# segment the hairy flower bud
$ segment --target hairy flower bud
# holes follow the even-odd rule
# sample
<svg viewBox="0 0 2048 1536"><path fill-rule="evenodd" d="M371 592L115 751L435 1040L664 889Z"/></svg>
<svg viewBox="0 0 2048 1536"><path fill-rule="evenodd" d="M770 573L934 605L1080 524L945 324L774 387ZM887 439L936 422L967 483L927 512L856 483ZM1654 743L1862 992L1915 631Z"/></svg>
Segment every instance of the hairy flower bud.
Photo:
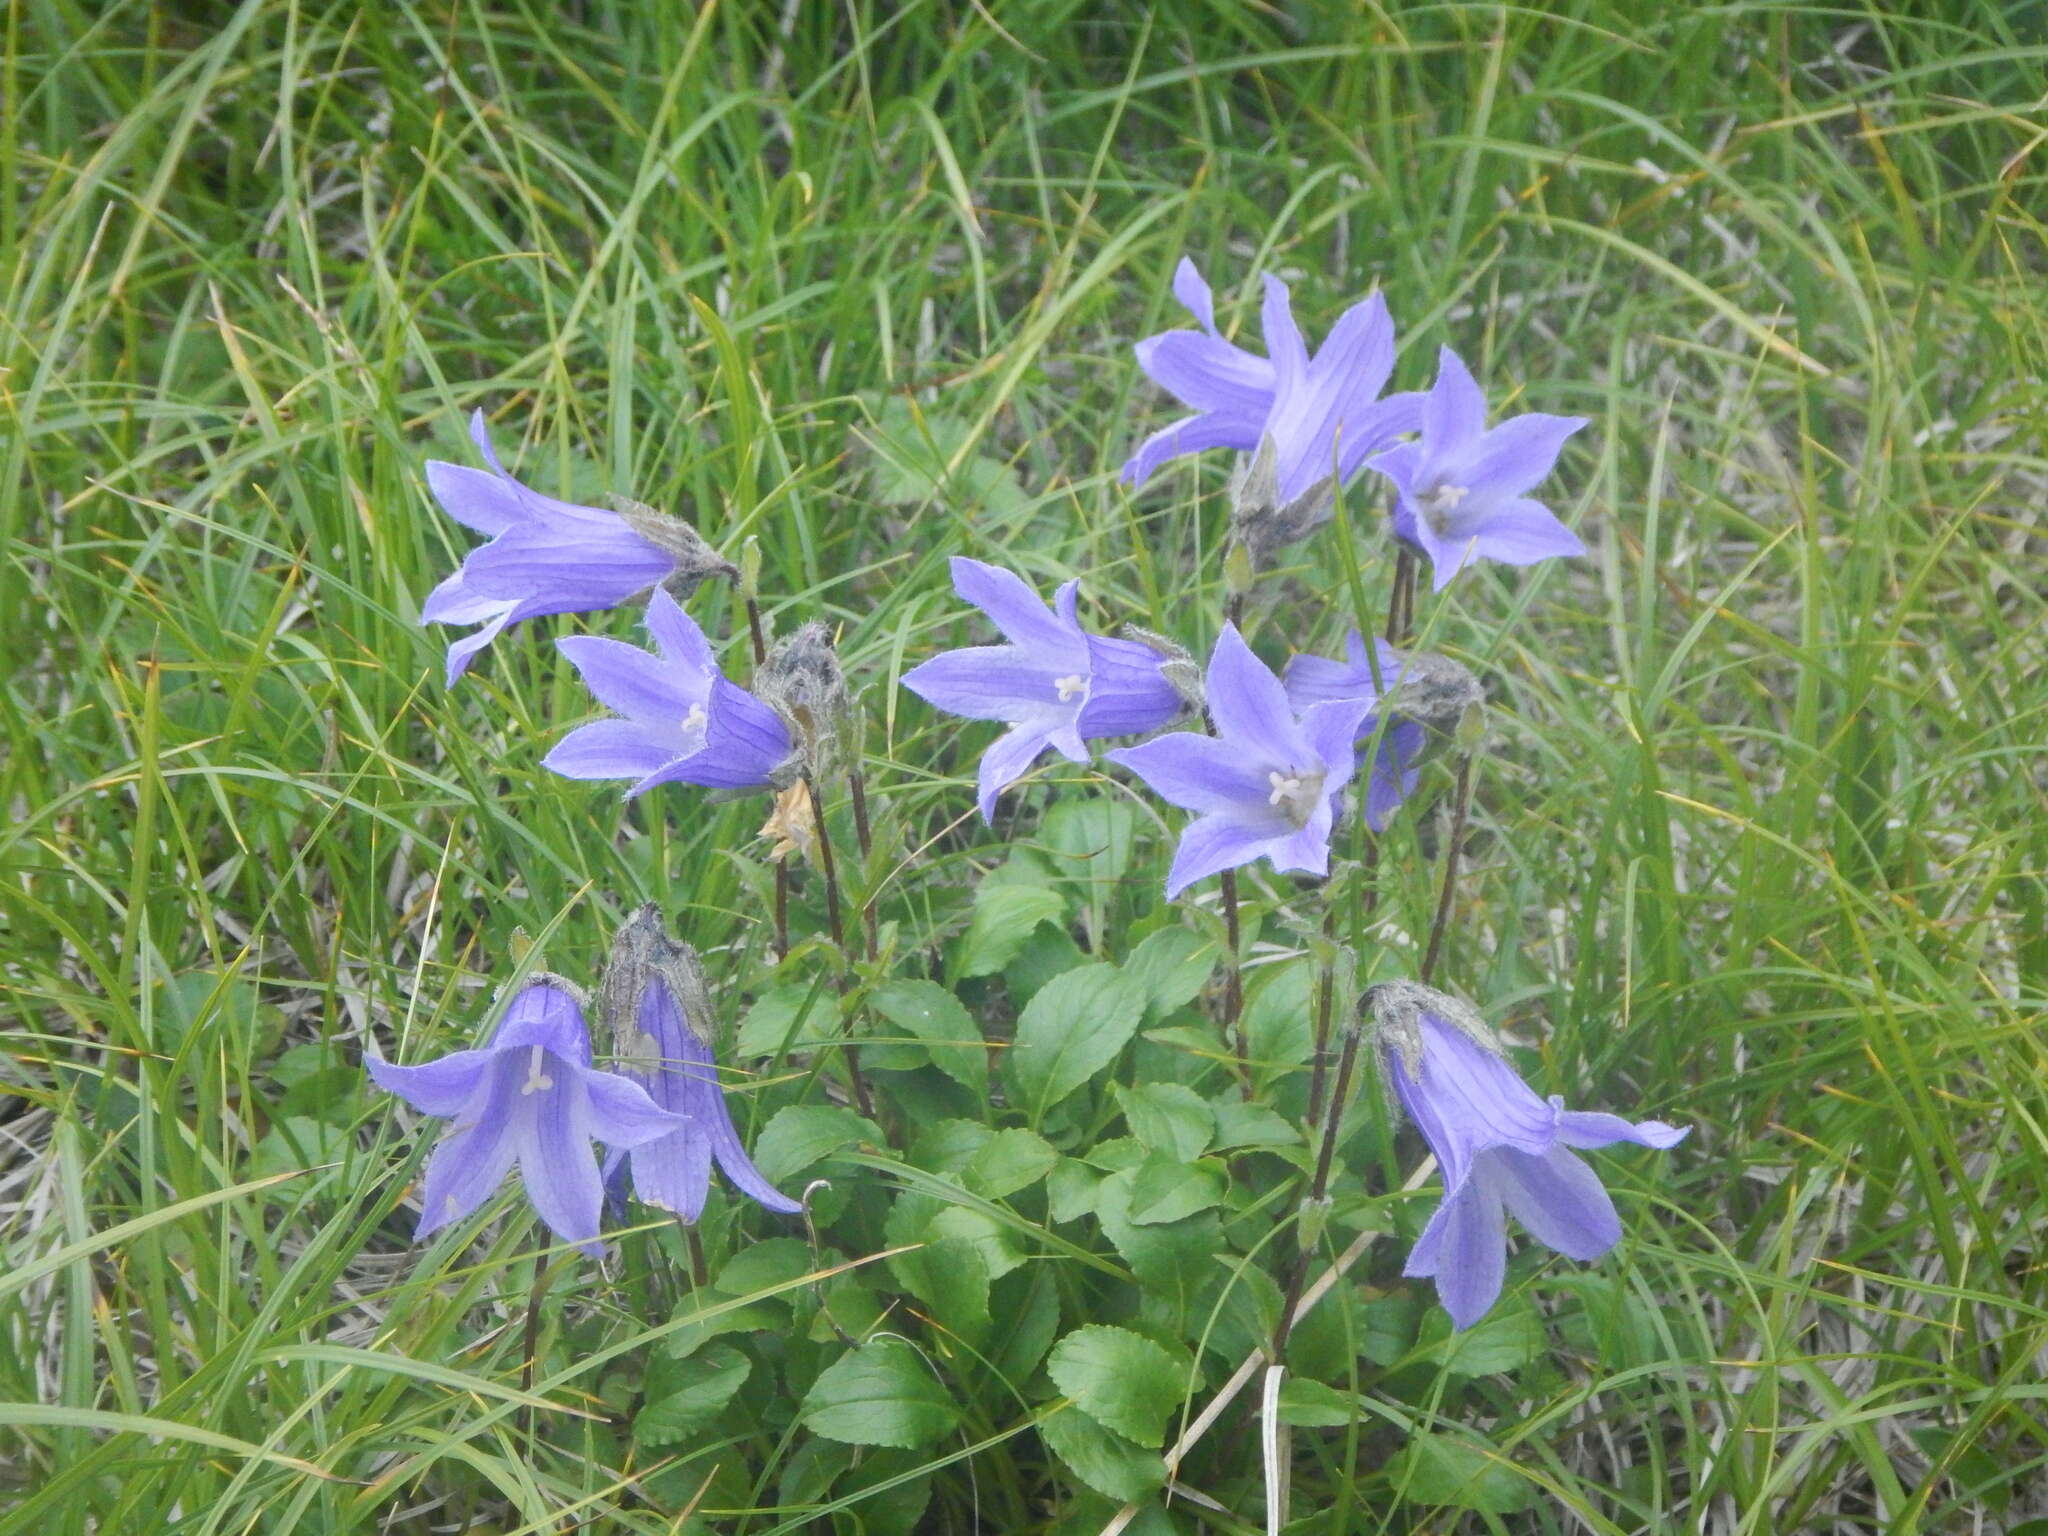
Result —
<svg viewBox="0 0 2048 1536"><path fill-rule="evenodd" d="M823 773L829 765L846 757L846 738L852 707L851 696L826 624L812 620L770 645L767 657L756 670L752 682L758 696L788 722L811 773Z"/></svg>
<svg viewBox="0 0 2048 1536"><path fill-rule="evenodd" d="M704 580L715 577L736 583L740 576L739 568L722 557L689 522L630 499L616 496L610 498L612 508L632 532L674 560L674 571L659 584L680 601L691 595Z"/></svg>

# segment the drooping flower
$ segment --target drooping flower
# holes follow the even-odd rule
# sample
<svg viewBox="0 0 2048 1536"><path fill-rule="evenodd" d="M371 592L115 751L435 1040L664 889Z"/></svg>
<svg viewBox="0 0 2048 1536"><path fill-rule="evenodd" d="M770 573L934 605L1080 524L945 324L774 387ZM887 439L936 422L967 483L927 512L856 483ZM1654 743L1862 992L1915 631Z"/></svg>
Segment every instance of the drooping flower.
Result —
<svg viewBox="0 0 2048 1536"><path fill-rule="evenodd" d="M557 1236L597 1258L604 1252L598 1237L603 1187L592 1140L618 1148L633 1148L676 1131L683 1121L658 1105L641 1086L620 1075L593 1069L588 1032L576 992L561 978L537 974L516 995L486 1046L456 1052L419 1066L398 1066L372 1053L366 1064L375 1083L424 1113L456 1122L433 1151L426 1167L418 1239L470 1214L491 1197L515 1163L536 1214Z"/></svg>
<svg viewBox="0 0 2048 1536"><path fill-rule="evenodd" d="M571 730L544 758L544 766L570 779L633 779L628 798L662 783L681 782L717 789L744 790L777 787L795 748L789 729L774 711L722 675L703 631L664 590L657 590L649 600L645 622L658 650L650 652L604 637L571 636L557 642L593 694L621 717L596 721Z"/></svg>
<svg viewBox="0 0 2048 1536"><path fill-rule="evenodd" d="M1148 438L1124 466L1123 479L1135 485L1168 459L1218 446L1259 454L1238 490L1233 529L1257 556L1303 536L1330 516L1335 486L1349 481L1371 456L1417 426L1421 396L1407 393L1380 399L1394 362L1394 332L1384 299L1377 293L1346 310L1312 357L1292 316L1289 290L1281 279L1267 274L1261 318L1270 358L1259 357L1223 339L1214 324L1212 291L1185 257L1177 268L1173 290L1201 327L1169 331L1137 343L1136 355L1144 372L1197 412Z"/></svg>
<svg viewBox="0 0 2048 1536"><path fill-rule="evenodd" d="M733 1186L769 1210L792 1215L803 1208L774 1188L750 1161L732 1123L710 1049L699 1029L710 1029L709 996L694 951L667 938L657 909L650 904L629 920L616 937L601 992L620 1059L658 1105L680 1119L676 1129L613 1156L610 1173L624 1160L635 1194L643 1202L695 1223L706 1203L713 1160Z"/></svg>
<svg viewBox="0 0 2048 1536"><path fill-rule="evenodd" d="M482 410L473 414L470 432L489 470L430 459L426 465L428 486L445 512L463 525L491 537L428 595L420 622L480 625L448 648L446 680L452 686L479 652L510 623L545 615L612 608L659 584L680 585L684 595L707 575L736 573L685 522L634 504L620 512L572 504L536 493L506 472L491 445Z"/></svg>
<svg viewBox="0 0 2048 1536"><path fill-rule="evenodd" d="M1614 1205L1592 1168L1572 1150L1604 1147L1621 1142L1668 1149L1690 1131L1654 1120L1633 1123L1612 1114L1565 1110L1561 1097L1542 1098L1527 1086L1501 1052L1497 1037L1473 1009L1438 991L1399 981L1371 988L1366 999L1391 1091L1422 1133L1439 1162L1445 1194L1405 1262L1404 1275L1434 1278L1441 1301L1459 1330L1478 1322L1498 1298L1505 1274L1506 1214L1511 1212L1538 1241L1578 1261L1596 1259L1619 1240L1622 1228Z"/></svg>
<svg viewBox="0 0 2048 1536"><path fill-rule="evenodd" d="M963 648L930 659L903 676L901 684L940 709L969 718L1002 722L1012 728L987 749L980 762L978 804L986 822L1001 791L1023 775L1049 744L1073 762L1088 762L1087 739L1145 733L1165 725L1182 712L1183 700L1163 672L1161 654L1140 642L1088 634L1076 620L1077 580L1061 585L1051 608L1020 578L1004 569L964 557L953 557L951 567L956 593L989 615L1008 644Z"/></svg>
<svg viewBox="0 0 2048 1536"><path fill-rule="evenodd" d="M1371 702L1348 699L1314 705L1297 717L1278 678L1252 653L1233 625L1226 624L1213 650L1206 675L1207 699L1215 736L1180 731L1106 756L1134 771L1162 798L1198 814L1182 835L1166 883L1169 900L1196 880L1265 857L1279 870L1327 875L1330 837L1341 793L1354 772L1357 729Z"/></svg>
<svg viewBox="0 0 2048 1536"><path fill-rule="evenodd" d="M1418 440L1397 445L1374 457L1370 467L1388 478L1397 492L1392 525L1397 536L1430 557L1437 591L1476 558L1520 566L1554 556L1577 556L1585 551L1581 540L1528 492L1549 475L1566 440L1586 424L1584 419L1527 412L1486 429L1484 395L1456 353L1441 348L1439 377L1422 402Z"/></svg>
<svg viewBox="0 0 2048 1536"><path fill-rule="evenodd" d="M1283 671L1283 685L1291 707L1298 713L1331 702L1360 702L1368 707L1357 728L1358 741L1368 744L1376 734L1380 740L1367 775L1365 806L1366 821L1374 832L1382 832L1398 807L1414 790L1426 741L1425 727L1420 721L1398 716L1381 726L1382 691L1394 692L1402 677L1403 656L1390 645L1376 638L1378 678L1374 674L1375 659L1360 631L1351 630L1346 638L1347 660L1342 662L1307 653L1291 656Z"/></svg>

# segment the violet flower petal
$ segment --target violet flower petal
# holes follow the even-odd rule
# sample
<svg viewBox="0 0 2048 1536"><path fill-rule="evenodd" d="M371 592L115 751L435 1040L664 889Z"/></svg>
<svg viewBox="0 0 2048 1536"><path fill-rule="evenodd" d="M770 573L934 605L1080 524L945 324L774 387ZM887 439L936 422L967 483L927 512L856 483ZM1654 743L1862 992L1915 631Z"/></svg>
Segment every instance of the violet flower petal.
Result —
<svg viewBox="0 0 2048 1536"><path fill-rule="evenodd" d="M1500 1148L1489 1158L1486 1171L1507 1208L1538 1242L1582 1263L1600 1257L1619 1241L1623 1230L1612 1200L1594 1170L1575 1153L1560 1144L1538 1158L1511 1148Z"/></svg>

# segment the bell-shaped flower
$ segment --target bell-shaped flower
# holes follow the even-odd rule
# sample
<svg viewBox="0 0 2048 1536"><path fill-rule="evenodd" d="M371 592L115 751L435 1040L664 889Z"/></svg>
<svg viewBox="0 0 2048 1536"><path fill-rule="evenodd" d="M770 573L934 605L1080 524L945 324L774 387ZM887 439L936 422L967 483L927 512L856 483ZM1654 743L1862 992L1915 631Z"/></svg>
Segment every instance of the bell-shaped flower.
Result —
<svg viewBox="0 0 2048 1536"><path fill-rule="evenodd" d="M1184 701L1164 673L1161 653L1139 642L1090 634L1076 620L1077 580L1061 585L1051 608L1016 574L966 557L953 557L951 567L956 592L991 618L1008 644L957 649L925 662L903 676L901 684L940 709L972 719L999 721L1011 727L986 750L980 762L978 804L986 822L1001 791L1024 775L1049 744L1072 762L1089 762L1088 739L1148 733L1180 715Z"/></svg>
<svg viewBox="0 0 2048 1536"><path fill-rule="evenodd" d="M1346 637L1347 659L1342 662L1311 654L1295 654L1283 668L1283 685L1291 707L1299 714L1327 702L1359 702L1367 707L1356 734L1362 744L1380 737L1366 781L1365 817L1373 832L1382 832L1401 803L1412 793L1419 776L1419 764L1426 742L1425 727L1418 721L1397 716L1382 726L1380 703L1384 691L1394 690L1402 675L1402 655L1383 640L1375 639L1377 680L1374 673L1375 659L1360 631L1351 630Z"/></svg>
<svg viewBox="0 0 2048 1536"><path fill-rule="evenodd" d="M1604 1255L1621 1237L1620 1218L1594 1170L1573 1151L1624 1142L1665 1149L1684 1139L1689 1130L1653 1120L1632 1123L1612 1114L1566 1110L1560 1097L1543 1098L1527 1086L1505 1058L1491 1029L1466 1004L1410 982L1374 987L1365 1002L1376 1024L1387 1081L1439 1161L1445 1194L1405 1262L1404 1275L1432 1278L1456 1328L1468 1328L1489 1310L1503 1288L1507 1214L1512 1213L1537 1241L1577 1261Z"/></svg>
<svg viewBox="0 0 2048 1536"><path fill-rule="evenodd" d="M1391 447L1373 459L1370 467L1388 478L1396 490L1393 527L1397 537L1430 557L1437 591L1473 560L1486 559L1519 566L1554 557L1583 554L1582 540L1528 493L1550 474L1566 440L1586 424L1584 419L1527 412L1487 429L1485 397L1461 360L1448 347L1441 349L1439 377L1422 402L1419 439Z"/></svg>
<svg viewBox="0 0 2048 1536"><path fill-rule="evenodd" d="M426 1169L417 1237L423 1238L471 1213L489 1199L515 1164L536 1214L557 1236L597 1258L604 1252L598 1238L603 1190L593 1139L615 1148L632 1148L677 1131L684 1121L660 1107L641 1086L617 1074L593 1069L589 1036L576 992L560 978L542 975L530 979L513 1000L487 1045L407 1068L372 1054L366 1063L374 1081L423 1113L455 1122L434 1149Z"/></svg>
<svg viewBox="0 0 2048 1536"><path fill-rule="evenodd" d="M617 718L599 720L571 730L545 757L543 766L573 779L630 779L629 798L671 781L736 792L779 786L795 749L789 729L776 712L722 675L704 632L665 590L656 590L647 606L646 626L658 649L653 653L601 636L566 636L557 642L597 699L619 713Z"/></svg>
<svg viewBox="0 0 2048 1536"><path fill-rule="evenodd" d="M686 996L701 1010L706 995L691 951L661 938L659 956L638 987L630 1051L621 1058L657 1104L680 1119L675 1129L613 1157L625 1159L635 1194L643 1202L695 1223L704 1208L714 1159L731 1185L769 1210L792 1215L803 1207L777 1190L756 1169L740 1141L727 1108L711 1051L686 1010ZM652 918L659 939L659 916ZM708 1017L696 1021L708 1030ZM613 989L608 975L607 998Z"/></svg>
<svg viewBox="0 0 2048 1536"><path fill-rule="evenodd" d="M452 686L478 652L511 623L543 615L609 609L678 576L693 584L705 575L732 571L685 523L639 507L623 513L578 505L541 495L515 480L503 467L491 445L481 409L472 416L471 435L488 467L487 471L432 459L426 465L427 484L443 510L460 524L491 537L431 592L422 608L421 623L474 624L481 627L449 645L445 679Z"/></svg>
<svg viewBox="0 0 2048 1536"><path fill-rule="evenodd" d="M1327 875L1331 833L1342 791L1354 772L1358 726L1372 706L1370 701L1346 700L1316 704L1297 716L1279 679L1252 653L1233 625L1226 624L1212 653L1205 679L1214 736L1181 731L1105 755L1135 772L1166 801L1198 813L1180 840L1166 883L1169 900L1198 879L1265 858L1278 870Z"/></svg>
<svg viewBox="0 0 2048 1536"><path fill-rule="evenodd" d="M1262 321L1269 358L1262 358L1223 339L1214 322L1212 293L1190 260L1183 258L1176 271L1173 290L1201 327L1171 331L1138 342L1135 353L1143 371L1196 412L1147 439L1124 466L1123 479L1135 485L1169 458L1220 446L1256 453L1270 439L1270 463L1255 479L1272 479L1257 495L1263 515L1284 521L1286 529L1249 541L1269 547L1297 538L1328 517L1333 485L1348 482L1369 457L1417 426L1420 395L1380 396L1394 363L1394 330L1384 299L1378 293L1346 310L1312 357L1292 314L1289 291L1282 279L1266 275Z"/></svg>

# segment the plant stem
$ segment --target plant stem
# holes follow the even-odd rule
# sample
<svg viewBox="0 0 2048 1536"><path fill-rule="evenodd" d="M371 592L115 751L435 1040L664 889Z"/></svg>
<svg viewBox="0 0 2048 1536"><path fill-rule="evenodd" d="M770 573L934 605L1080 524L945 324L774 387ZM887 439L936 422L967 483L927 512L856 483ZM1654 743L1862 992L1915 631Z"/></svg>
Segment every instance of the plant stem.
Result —
<svg viewBox="0 0 2048 1536"><path fill-rule="evenodd" d="M1428 985L1441 955L1460 866L1461 851L1470 805L1474 757L1468 751L1460 760L1449 845L1445 854L1443 878L1430 934L1419 974L1420 982Z"/></svg>
<svg viewBox="0 0 2048 1536"><path fill-rule="evenodd" d="M788 915L790 882L787 861L779 859L775 861L774 917L776 954L777 963L789 952L789 936Z"/></svg>
<svg viewBox="0 0 2048 1536"><path fill-rule="evenodd" d="M766 653L765 629L757 597L750 596L744 599L752 651L756 667L765 661Z"/></svg>
<svg viewBox="0 0 2048 1536"><path fill-rule="evenodd" d="M806 772L803 778L815 822L819 868L825 884L828 925L832 940L842 959L837 989L843 998L850 987L850 978L846 973L853 957L847 952L835 855L826 821L823 800L814 777ZM874 1111L870 1094L860 1066L858 1046L849 1040L844 1049L850 1087L860 1113L872 1119Z"/></svg>
<svg viewBox="0 0 2048 1536"><path fill-rule="evenodd" d="M544 1258L535 1258L536 1271L528 1302L524 1321L520 1386L523 1393L531 1394L535 1370L542 1307L549 1284L552 1265ZM534 1431L534 1410L530 1404L521 1407L520 1423L522 1438L531 1439Z"/></svg>
<svg viewBox="0 0 2048 1536"><path fill-rule="evenodd" d="M1220 876L1220 896L1226 931L1227 949L1223 1023L1238 1058L1241 1077L1248 1088L1251 1080L1251 1051L1242 1018L1243 1008L1242 977L1239 969L1240 931L1237 888L1234 869L1225 869Z"/></svg>
<svg viewBox="0 0 2048 1536"><path fill-rule="evenodd" d="M702 1291L708 1283L708 1270L700 1233L694 1224L686 1220L680 1215L676 1215L675 1220L684 1240L688 1258L693 1290Z"/></svg>
<svg viewBox="0 0 2048 1536"><path fill-rule="evenodd" d="M1329 1108L1323 1122L1323 1133L1307 1204L1320 1205L1327 1197L1328 1183L1364 1029L1355 1018L1347 1028ZM1274 1362L1281 1359L1292 1327L1312 1254L1304 1246L1291 1271L1269 1356Z"/></svg>
<svg viewBox="0 0 2048 1536"><path fill-rule="evenodd" d="M1306 1123L1312 1127L1320 1120L1328 1061L1328 1041L1334 1007L1335 969L1331 955L1335 934L1335 906L1326 897L1322 933L1325 944L1324 958L1320 961L1312 1056L1312 1072L1306 1110Z"/></svg>
<svg viewBox="0 0 2048 1536"><path fill-rule="evenodd" d="M848 770L848 780L856 838L861 859L862 888L863 892L861 914L863 926L866 958L872 964L878 957L878 919L872 895L866 891L871 863L872 842L863 771L856 762Z"/></svg>
<svg viewBox="0 0 2048 1536"><path fill-rule="evenodd" d="M1389 597L1388 617L1385 635L1389 644L1400 646L1405 644L1412 626L1416 572L1415 558L1412 550L1403 544L1398 550L1392 590Z"/></svg>

